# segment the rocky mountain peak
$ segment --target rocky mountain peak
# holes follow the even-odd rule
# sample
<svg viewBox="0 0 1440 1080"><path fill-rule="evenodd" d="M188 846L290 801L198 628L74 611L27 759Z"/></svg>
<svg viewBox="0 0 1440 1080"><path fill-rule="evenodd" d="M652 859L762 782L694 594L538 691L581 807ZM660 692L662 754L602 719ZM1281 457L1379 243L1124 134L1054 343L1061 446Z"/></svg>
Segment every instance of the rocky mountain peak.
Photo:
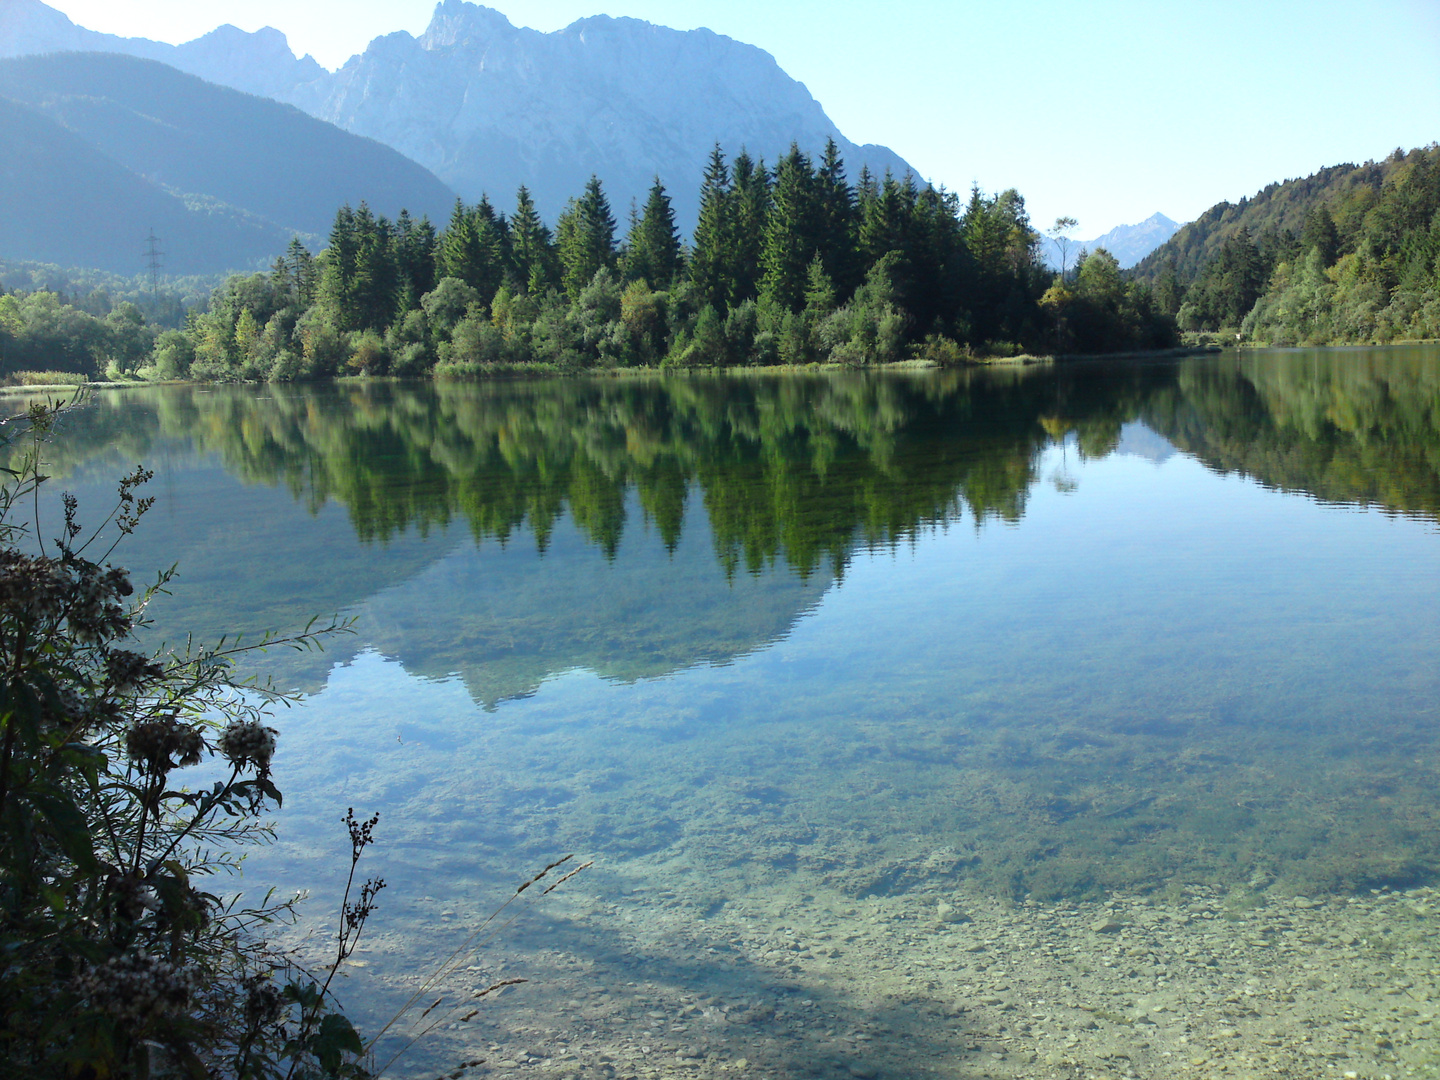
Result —
<svg viewBox="0 0 1440 1080"><path fill-rule="evenodd" d="M492 8L462 0L441 0L436 6L429 24L418 40L422 48L429 50L448 49L486 43L497 38L513 37L521 32L504 14Z"/></svg>

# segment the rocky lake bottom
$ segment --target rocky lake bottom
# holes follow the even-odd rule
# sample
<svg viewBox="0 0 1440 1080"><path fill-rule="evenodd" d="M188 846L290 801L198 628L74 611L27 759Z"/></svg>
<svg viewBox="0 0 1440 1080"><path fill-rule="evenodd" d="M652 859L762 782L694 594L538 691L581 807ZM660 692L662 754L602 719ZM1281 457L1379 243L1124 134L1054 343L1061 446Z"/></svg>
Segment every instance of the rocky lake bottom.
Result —
<svg viewBox="0 0 1440 1080"><path fill-rule="evenodd" d="M968 902L951 894L925 893L856 903L840 896L770 889L707 915L681 890L661 887L614 898L578 880L565 900L557 891L543 919L505 933L423 996L443 1000L423 1023L440 1020L391 1075L430 1078L477 1059L469 1074L546 1078L763 1078L785 1080L903 1077L1007 1078L1418 1077L1440 1073L1440 936L1435 932L1440 893L1430 887L1330 899L1224 894L1205 888L1079 904ZM383 922L351 980L381 978L394 998L420 983L428 970L410 968L421 929ZM421 900L436 928L466 925L487 913ZM513 977L530 981L474 1003L474 992Z"/></svg>
<svg viewBox="0 0 1440 1080"><path fill-rule="evenodd" d="M311 960L323 960L342 837L327 821L334 806L384 807L377 845L361 869L391 882L339 994L367 1032L376 1032L411 993L418 1003L380 1044L380 1064L422 1030L426 1032L384 1075L418 1080L461 1074L546 1078L829 1080L856 1078L1398 1078L1440 1074L1440 891L1424 883L1355 886L1363 874L1426 874L1434 808L1429 741L1400 738L1407 765L1380 753L1331 755L1323 738L1257 753L1251 732L1222 726L1165 751L1152 732L1060 739L1052 728L975 730L947 755L936 717L833 723L824 735L801 723L657 735L658 715L674 716L674 681L617 686L624 719L584 722L593 677L579 674L546 685L512 720L505 708L476 717L466 736L395 719L421 700L432 715L474 711L458 681L417 682L380 657L360 657L284 729L278 768L296 781L275 845L255 852L247 878L320 884L288 941ZM531 873L570 850L577 856L525 892L433 983L435 971ZM594 864L545 895L560 874L593 858ZM475 993L513 979L527 980L476 1000Z"/></svg>

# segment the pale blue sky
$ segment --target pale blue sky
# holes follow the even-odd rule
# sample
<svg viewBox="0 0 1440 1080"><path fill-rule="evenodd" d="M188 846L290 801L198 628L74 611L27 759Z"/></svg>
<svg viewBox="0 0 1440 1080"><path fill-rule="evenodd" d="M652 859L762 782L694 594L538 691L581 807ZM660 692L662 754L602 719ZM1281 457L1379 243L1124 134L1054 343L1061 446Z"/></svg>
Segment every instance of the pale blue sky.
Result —
<svg viewBox="0 0 1440 1080"><path fill-rule="evenodd" d="M1248 196L1272 180L1305 175L1325 165L1371 158L1440 139L1440 3L1435 0L1053 0L888 0L495 0L513 23L550 31L592 14L626 15L682 29L704 26L765 49L808 87L849 139L888 144L928 178L956 189L1018 187L1040 226L1065 213L1079 218L1082 238L1161 212L1183 222L1219 200ZM93 29L180 43L228 21L250 31L269 24L288 34L292 47L334 68L382 32L423 30L435 5L426 0L48 0L78 23Z"/></svg>

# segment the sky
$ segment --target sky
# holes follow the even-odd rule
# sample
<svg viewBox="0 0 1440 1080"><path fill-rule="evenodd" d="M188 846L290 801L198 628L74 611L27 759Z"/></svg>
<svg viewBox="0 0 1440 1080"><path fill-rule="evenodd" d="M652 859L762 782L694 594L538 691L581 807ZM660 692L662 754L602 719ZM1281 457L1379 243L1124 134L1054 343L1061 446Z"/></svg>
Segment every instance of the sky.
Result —
<svg viewBox="0 0 1440 1080"><path fill-rule="evenodd" d="M1217 202L1252 195L1266 184L1440 140L1440 0L864 0L497 0L492 4L515 24L549 32L588 15L630 16L685 30L702 26L769 51L789 74L804 83L848 139L887 145L911 163L925 180L960 190L1018 188L1039 228L1066 214L1080 221L1074 235L1085 239L1160 212L1183 223ZM418 35L429 21L434 0L47 0L81 26L180 44L227 22L252 31L268 24L286 33L293 48L334 69L378 35L401 30Z"/></svg>

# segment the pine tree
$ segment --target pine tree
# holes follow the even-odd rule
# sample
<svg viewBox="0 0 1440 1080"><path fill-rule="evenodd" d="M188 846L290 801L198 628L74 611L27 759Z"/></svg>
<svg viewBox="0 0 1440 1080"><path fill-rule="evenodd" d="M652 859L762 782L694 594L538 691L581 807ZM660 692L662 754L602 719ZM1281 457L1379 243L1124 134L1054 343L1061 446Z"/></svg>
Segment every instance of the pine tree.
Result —
<svg viewBox="0 0 1440 1080"><path fill-rule="evenodd" d="M681 271L682 265L680 241L670 200L658 175L650 190L643 212L633 218L627 245L625 275L628 281L644 280L655 290L668 290Z"/></svg>
<svg viewBox="0 0 1440 1080"><path fill-rule="evenodd" d="M792 143L791 150L777 163L770 213L767 220L762 260L761 297L787 310L797 311L803 306L809 263L817 252L820 218L815 177L811 160Z"/></svg>
<svg viewBox="0 0 1440 1080"><path fill-rule="evenodd" d="M598 177L592 174L581 197L570 202L558 225L558 250L564 290L573 304L601 267L613 266L615 259L614 233L615 221Z"/></svg>
<svg viewBox="0 0 1440 1080"><path fill-rule="evenodd" d="M700 196L700 210L689 262L690 279L696 290L700 303L723 309L730 295L729 256L732 232L729 171L721 148L716 143L704 173Z"/></svg>

